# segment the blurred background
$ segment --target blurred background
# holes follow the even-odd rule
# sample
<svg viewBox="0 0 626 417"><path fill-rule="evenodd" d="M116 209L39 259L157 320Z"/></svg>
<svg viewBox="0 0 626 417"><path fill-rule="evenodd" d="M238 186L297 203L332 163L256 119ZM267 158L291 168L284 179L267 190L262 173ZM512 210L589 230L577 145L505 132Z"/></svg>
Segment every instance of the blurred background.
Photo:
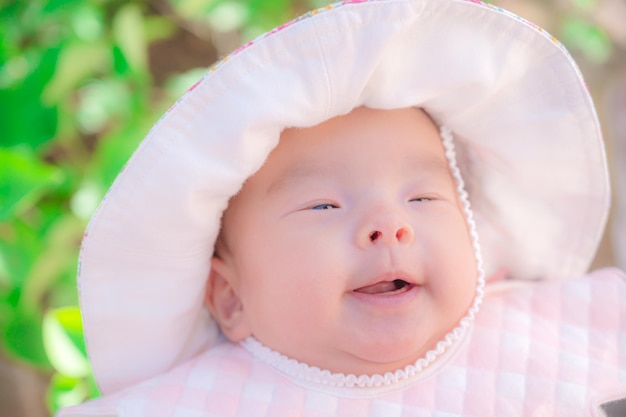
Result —
<svg viewBox="0 0 626 417"><path fill-rule="evenodd" d="M85 354L75 282L78 249L86 223L127 158L160 115L218 59L249 39L326 2L319 0L55 0L10 1L0 0L0 417L48 417L60 408L98 395ZM503 0L492 2L537 23L561 40L578 62L595 99L604 128L614 184L614 200L611 223L593 266L626 265L626 0Z"/></svg>

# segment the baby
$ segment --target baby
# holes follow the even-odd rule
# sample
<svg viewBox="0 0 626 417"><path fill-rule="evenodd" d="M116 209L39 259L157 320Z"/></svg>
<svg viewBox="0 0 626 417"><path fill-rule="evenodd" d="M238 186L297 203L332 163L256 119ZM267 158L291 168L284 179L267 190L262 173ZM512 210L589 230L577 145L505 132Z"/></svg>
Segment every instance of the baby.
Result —
<svg viewBox="0 0 626 417"><path fill-rule="evenodd" d="M120 175L90 223L83 242L78 278L86 341L93 370L104 397L60 411L59 417L367 416L371 417L442 416L615 416L626 397L626 287L623 273L612 268L585 275L604 229L609 206L609 185L602 137L593 104L578 69L562 46L545 31L499 8L466 0L347 0L312 12L263 35L217 63L155 126Z"/></svg>
<svg viewBox="0 0 626 417"><path fill-rule="evenodd" d="M235 343L251 335L265 345L292 358L335 372L361 374L392 372L418 360L460 322L474 300L477 283L477 262L456 183L450 172L438 129L423 111L413 108L386 110L358 108L344 116L337 117L311 128L286 130L262 168L248 180L226 209L208 284L207 305L226 336Z"/></svg>

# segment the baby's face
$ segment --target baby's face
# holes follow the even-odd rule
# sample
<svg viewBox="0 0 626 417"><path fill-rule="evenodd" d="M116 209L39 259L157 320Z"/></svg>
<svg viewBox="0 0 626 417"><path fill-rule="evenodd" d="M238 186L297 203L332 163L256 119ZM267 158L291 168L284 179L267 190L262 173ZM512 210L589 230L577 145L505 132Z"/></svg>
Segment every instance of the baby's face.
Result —
<svg viewBox="0 0 626 417"><path fill-rule="evenodd" d="M231 300L228 307L237 312L235 319L238 331L229 334L235 340L251 334L265 345L295 359L335 372L368 374L392 371L418 359L456 325L473 301L477 274L474 254L466 223L437 129L424 112L413 108L387 111L359 108L347 115L330 120L312 128L287 130L261 170L249 179L225 213L223 227L223 244L218 247L221 260L214 259L214 269L225 277L239 303Z"/></svg>

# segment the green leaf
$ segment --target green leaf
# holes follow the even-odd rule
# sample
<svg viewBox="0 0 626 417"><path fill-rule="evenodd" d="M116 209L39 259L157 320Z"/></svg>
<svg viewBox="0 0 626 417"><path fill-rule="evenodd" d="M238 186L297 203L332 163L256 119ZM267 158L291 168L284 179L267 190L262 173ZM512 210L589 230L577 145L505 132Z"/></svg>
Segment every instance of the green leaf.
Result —
<svg viewBox="0 0 626 417"><path fill-rule="evenodd" d="M200 16L204 15L209 11L217 4L221 3L223 0L170 0L169 2L176 12L182 16L187 19L196 19Z"/></svg>
<svg viewBox="0 0 626 417"><path fill-rule="evenodd" d="M57 373L52 378L48 387L47 396L47 405L52 415L62 408L79 404L92 397L89 384L84 378L78 378Z"/></svg>
<svg viewBox="0 0 626 417"><path fill-rule="evenodd" d="M12 57L0 67L0 88L8 88L22 81L28 75L30 68L30 64L27 58L26 54Z"/></svg>
<svg viewBox="0 0 626 417"><path fill-rule="evenodd" d="M90 83L83 87L78 91L79 105L76 113L76 117L81 131L88 134L96 133L103 130L110 122L112 118L116 117L121 118L131 112L131 93L129 87L119 80L113 79L105 79Z"/></svg>
<svg viewBox="0 0 626 417"><path fill-rule="evenodd" d="M0 147L10 147L18 145L26 145L35 151L40 145L50 140L54 135L56 130L57 116L56 109L41 102L41 92L52 77L59 52L52 47L41 51L32 49L21 53L23 59L17 58L17 62L15 71L4 72L0 69L0 102L11 110L0 112Z"/></svg>
<svg viewBox="0 0 626 417"><path fill-rule="evenodd" d="M172 76L165 82L165 89L171 102L173 102L180 97L191 87L196 83L206 74L207 70L206 68L195 68Z"/></svg>
<svg viewBox="0 0 626 417"><path fill-rule="evenodd" d="M147 47L145 38L142 12L137 4L131 3L123 6L119 9L113 21L113 33L117 44L130 67L137 72L142 72L146 70L147 66Z"/></svg>
<svg viewBox="0 0 626 417"><path fill-rule="evenodd" d="M94 181L86 180L76 191L71 200L70 205L72 212L79 218L86 220L91 217L104 197L106 190L103 186L99 186Z"/></svg>
<svg viewBox="0 0 626 417"><path fill-rule="evenodd" d="M89 399L100 397L100 392L94 379L91 373L87 376L83 378L77 378L57 373L53 375L48 387L47 396L47 402L48 408L53 416L59 409L79 404Z"/></svg>
<svg viewBox="0 0 626 417"><path fill-rule="evenodd" d="M41 235L39 240L43 242L41 250L37 257L31 264L32 266L22 286L22 293L20 304L32 308L42 305L48 293L69 269L76 269L80 238L86 223L70 214L63 214Z"/></svg>
<svg viewBox="0 0 626 417"><path fill-rule="evenodd" d="M249 17L254 20L254 24L263 26L264 30L268 30L295 17L293 14L290 0L248 0L247 4L249 8Z"/></svg>
<svg viewBox="0 0 626 417"><path fill-rule="evenodd" d="M87 376L90 372L90 368L83 339L82 322L81 316L78 307L66 307L48 311L44 316L43 329L43 340L46 353L53 367L60 373L67 376L78 378Z"/></svg>
<svg viewBox="0 0 626 417"><path fill-rule="evenodd" d="M7 254L6 254L4 249L10 245L6 244L13 234L13 229L10 224L0 223L0 301L8 293L8 289L14 287L10 281L9 263ZM0 314L0 321L2 318L2 314Z"/></svg>
<svg viewBox="0 0 626 417"><path fill-rule="evenodd" d="M145 37L148 43L159 40L167 39L173 36L177 30L177 26L168 18L161 16L146 16L144 21Z"/></svg>
<svg viewBox="0 0 626 417"><path fill-rule="evenodd" d="M0 221L5 221L33 205L47 188L62 183L63 175L59 169L46 165L38 161L35 156L27 152L0 148Z"/></svg>
<svg viewBox="0 0 626 417"><path fill-rule="evenodd" d="M12 299L17 291L6 288L0 280L0 329L5 329L10 322L13 315L15 309L14 304Z"/></svg>
<svg viewBox="0 0 626 417"><path fill-rule="evenodd" d="M85 387L80 378L71 377L56 373L52 378L48 387L47 396L47 402L48 408L54 415L59 409L81 403L86 396Z"/></svg>
<svg viewBox="0 0 626 417"><path fill-rule="evenodd" d="M0 283L9 289L10 293L10 303L16 309L20 300L21 288L24 283L29 272L43 245L36 230L26 225L21 220L16 220L9 224L2 224L0 244L0 263L3 267L0 271Z"/></svg>
<svg viewBox="0 0 626 417"><path fill-rule="evenodd" d="M25 361L32 366L42 369L50 369L50 364L43 345L41 316L37 311L33 311L26 309L16 309L6 328L3 331L2 339L5 350L11 356L19 360Z"/></svg>
<svg viewBox="0 0 626 417"><path fill-rule="evenodd" d="M61 272L50 291L46 295L46 300L48 305L52 306L77 305L79 301L76 280L76 275L78 260L78 252L76 255L68 265L66 265L67 268Z"/></svg>
<svg viewBox="0 0 626 417"><path fill-rule="evenodd" d="M22 308L31 311L38 310L43 303L52 301L51 297L53 294L57 305L75 302L76 298L74 280L80 241L86 222L64 211L59 212L59 207L43 205L35 213L36 226L29 225L19 218L8 224L0 224L0 276L0 289L4 288L5 297L10 296L10 302L14 309ZM57 285L72 291L63 296L55 294Z"/></svg>
<svg viewBox="0 0 626 417"><path fill-rule="evenodd" d="M79 4L83 0L48 0L44 2L43 1L44 7L42 11L45 14L54 14L64 10L74 5Z"/></svg>
<svg viewBox="0 0 626 417"><path fill-rule="evenodd" d="M105 23L102 14L103 14L101 8L89 3L85 3L76 8L73 12L71 19L71 24L75 34L80 39L88 42L97 40L103 36Z"/></svg>
<svg viewBox="0 0 626 417"><path fill-rule="evenodd" d="M576 18L566 18L563 23L562 30L562 35L564 43L584 53L587 58L596 63L602 63L607 61L611 56L613 47L611 39L602 29L583 20Z"/></svg>
<svg viewBox="0 0 626 417"><path fill-rule="evenodd" d="M64 46L60 54L53 78L43 91L42 100L45 104L57 103L67 96L82 82L108 64L109 56L109 50L106 44L102 42L81 42L75 41Z"/></svg>
<svg viewBox="0 0 626 417"><path fill-rule="evenodd" d="M584 12L589 12L593 10L597 5L597 0L571 0L571 1L576 8Z"/></svg>
<svg viewBox="0 0 626 417"><path fill-rule="evenodd" d="M244 5L235 1L223 1L212 10L208 17L209 24L216 30L222 32L232 31L240 29L246 21L248 17L248 8Z"/></svg>

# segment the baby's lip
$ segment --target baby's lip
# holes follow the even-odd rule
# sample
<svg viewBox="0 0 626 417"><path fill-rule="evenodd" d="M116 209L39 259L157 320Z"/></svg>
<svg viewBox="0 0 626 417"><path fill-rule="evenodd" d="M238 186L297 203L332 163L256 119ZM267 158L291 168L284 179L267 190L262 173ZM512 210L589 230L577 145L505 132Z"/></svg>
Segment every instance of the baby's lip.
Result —
<svg viewBox="0 0 626 417"><path fill-rule="evenodd" d="M380 275L366 284L353 290L354 292L372 295L392 295L404 292L409 290L416 285L415 280L408 274L402 271L395 271Z"/></svg>
<svg viewBox="0 0 626 417"><path fill-rule="evenodd" d="M401 279L396 279L392 281L382 281L375 284L370 285L356 289L355 292L363 293L372 295L397 293L396 292L406 288L408 286L413 285Z"/></svg>

